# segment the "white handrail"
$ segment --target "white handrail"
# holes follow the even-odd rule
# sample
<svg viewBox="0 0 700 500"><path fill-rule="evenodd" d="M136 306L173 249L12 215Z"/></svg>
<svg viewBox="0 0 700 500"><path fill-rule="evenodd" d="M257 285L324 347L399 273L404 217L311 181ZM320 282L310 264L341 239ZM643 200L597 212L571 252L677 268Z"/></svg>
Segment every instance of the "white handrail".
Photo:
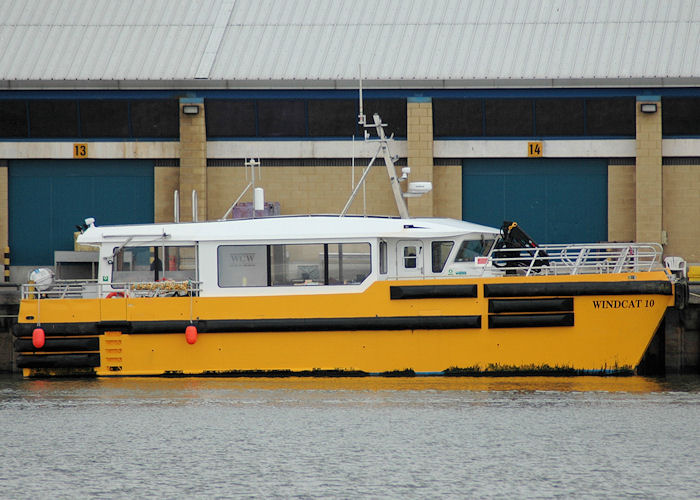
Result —
<svg viewBox="0 0 700 500"><path fill-rule="evenodd" d="M503 268L511 274L531 275L536 274L600 274L630 272L642 272L663 269L661 258L663 251L661 245L653 243L628 243L624 244L612 243L591 244L546 245L530 248L515 248L493 249L489 255L490 260L496 268Z"/></svg>
<svg viewBox="0 0 700 500"><path fill-rule="evenodd" d="M95 280L57 280L46 289L37 289L36 285L31 283L21 285L21 299L35 299L102 298L108 297L113 291L117 296L136 297L148 297L174 295L191 295L198 296L201 289L201 282L188 280L184 281L173 281L114 283L100 283Z"/></svg>

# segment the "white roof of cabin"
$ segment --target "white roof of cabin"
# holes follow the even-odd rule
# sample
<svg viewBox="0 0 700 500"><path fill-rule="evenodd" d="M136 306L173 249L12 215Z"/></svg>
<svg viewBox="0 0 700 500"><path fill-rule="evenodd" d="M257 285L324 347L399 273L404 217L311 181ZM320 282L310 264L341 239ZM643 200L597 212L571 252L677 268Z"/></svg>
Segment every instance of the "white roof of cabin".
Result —
<svg viewBox="0 0 700 500"><path fill-rule="evenodd" d="M450 238L472 233L487 234L499 234L499 229L457 220L437 218L417 218L405 219L372 217L301 216L190 223L176 223L90 227L82 234L77 237L80 244L96 244L107 242L123 243L126 239L131 238L130 243L160 241L164 234L167 242L219 241L224 242L263 242L306 240L325 240L329 241L378 238L417 239Z"/></svg>

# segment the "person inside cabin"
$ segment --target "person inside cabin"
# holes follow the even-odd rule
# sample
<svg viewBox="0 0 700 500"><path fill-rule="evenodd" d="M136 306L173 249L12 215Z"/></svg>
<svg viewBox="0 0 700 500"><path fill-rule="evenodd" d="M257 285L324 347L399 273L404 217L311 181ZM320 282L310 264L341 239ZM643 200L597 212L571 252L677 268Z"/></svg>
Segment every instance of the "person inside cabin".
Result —
<svg viewBox="0 0 700 500"><path fill-rule="evenodd" d="M156 252L153 262L151 263L150 270L155 272L154 273L154 281L158 281L160 278L159 274L163 271L163 265L161 259L159 258L157 253Z"/></svg>

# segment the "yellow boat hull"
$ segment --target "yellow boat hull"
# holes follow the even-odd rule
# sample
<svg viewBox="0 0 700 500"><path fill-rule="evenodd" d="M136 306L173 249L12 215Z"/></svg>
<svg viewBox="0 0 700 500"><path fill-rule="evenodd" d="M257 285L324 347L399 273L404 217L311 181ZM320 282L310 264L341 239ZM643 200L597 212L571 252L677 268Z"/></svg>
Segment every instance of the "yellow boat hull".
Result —
<svg viewBox="0 0 700 500"><path fill-rule="evenodd" d="M361 293L227 297L179 297L23 300L17 339L26 348L33 328L39 323L46 331L46 349L17 348L25 376L92 374L97 376L309 373L326 374L382 374L402 372L421 374L464 374L484 372L533 372L559 370L583 373L633 371L639 363L667 308L674 305L674 290L664 271L630 274L452 279L377 282ZM61 349L66 339L78 345L81 339L96 339L100 348L75 352ZM197 326L196 342L189 344L184 331L190 323ZM92 362L68 364L62 367L59 359L88 359Z"/></svg>

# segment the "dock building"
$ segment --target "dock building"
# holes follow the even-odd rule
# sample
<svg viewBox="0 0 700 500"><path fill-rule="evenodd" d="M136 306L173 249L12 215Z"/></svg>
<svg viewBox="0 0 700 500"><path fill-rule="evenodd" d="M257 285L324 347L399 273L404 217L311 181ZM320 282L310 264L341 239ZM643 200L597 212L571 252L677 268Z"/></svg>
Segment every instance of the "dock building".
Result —
<svg viewBox="0 0 700 500"><path fill-rule="evenodd" d="M411 166L411 180L432 181L433 192L408 202L413 216L446 216L496 226L506 219L519 221L537 242L648 241L663 243L666 253L700 263L700 2L691 0L468 0L273 0L131 1L7 0L0 21L0 247L5 247L5 281L22 282L30 268L57 264L57 255L74 250L73 232L86 216L101 224L173 221L174 190L179 190L181 221L192 217L190 193L196 189L199 219L219 219L246 185L245 158L259 158L267 202L279 202L280 213L338 213L375 148L357 125L359 80L364 84L364 114L379 113L393 137L400 164ZM396 211L382 170L378 168L350 212L393 215Z"/></svg>

